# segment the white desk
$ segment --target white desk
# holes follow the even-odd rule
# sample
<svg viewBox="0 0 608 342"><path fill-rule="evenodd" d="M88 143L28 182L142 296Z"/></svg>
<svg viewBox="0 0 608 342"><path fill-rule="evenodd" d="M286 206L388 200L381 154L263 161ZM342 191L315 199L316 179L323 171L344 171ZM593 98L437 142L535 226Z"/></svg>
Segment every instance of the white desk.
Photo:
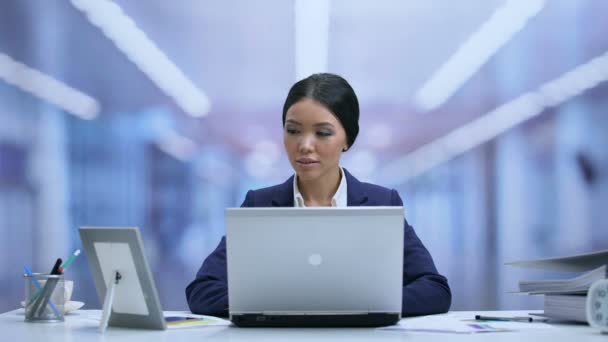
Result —
<svg viewBox="0 0 608 342"><path fill-rule="evenodd" d="M437 333L402 331L385 331L372 328L250 328L239 328L234 326L185 328L176 330L156 331L137 330L109 327L105 334L101 334L98 329L99 321L92 318L97 311L83 310L67 315L64 323L25 323L22 309L0 314L0 340L5 341L33 342L76 341L80 342L97 341L114 341L143 342L164 341L173 342L188 341L311 341L486 341L499 342L503 341L566 342L608 341L608 335L602 335L597 331L586 325L555 324L555 329L546 329L506 332L467 334ZM515 316L524 316L526 312L453 312L463 318L472 318L476 314Z"/></svg>

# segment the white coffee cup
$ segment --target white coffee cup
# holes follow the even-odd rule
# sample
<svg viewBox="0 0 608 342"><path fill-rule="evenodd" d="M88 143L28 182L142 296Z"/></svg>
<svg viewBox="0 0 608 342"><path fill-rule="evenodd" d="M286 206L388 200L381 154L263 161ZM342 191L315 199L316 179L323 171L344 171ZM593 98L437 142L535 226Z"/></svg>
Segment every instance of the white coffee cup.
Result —
<svg viewBox="0 0 608 342"><path fill-rule="evenodd" d="M65 303L69 302L71 298L73 291L74 285L74 281L72 280L65 280L64 283L64 299Z"/></svg>
<svg viewBox="0 0 608 342"><path fill-rule="evenodd" d="M70 301L73 291L74 284L73 280L64 280L64 303L61 304L64 304ZM46 280L39 280L40 285L43 287L45 286Z"/></svg>

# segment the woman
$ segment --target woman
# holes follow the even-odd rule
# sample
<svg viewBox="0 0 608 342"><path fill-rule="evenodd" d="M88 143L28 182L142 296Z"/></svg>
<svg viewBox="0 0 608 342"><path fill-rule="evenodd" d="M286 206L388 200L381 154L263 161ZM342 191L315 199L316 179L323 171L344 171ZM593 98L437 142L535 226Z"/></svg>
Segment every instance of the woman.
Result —
<svg viewBox="0 0 608 342"><path fill-rule="evenodd" d="M358 134L359 107L357 97L348 82L341 77L333 74L324 73L313 75L294 84L289 92L283 108L284 145L295 174L282 184L248 192L241 207L290 207L331 206L337 207L354 206L403 206L402 201L396 190L360 182L339 165L341 155L352 146ZM438 273L430 255L406 220L405 227L402 314L408 316L447 312L451 303L451 293L446 278ZM228 315L228 297L225 238L222 239L217 248L204 262L195 279L186 289L188 303L192 313L224 316Z"/></svg>

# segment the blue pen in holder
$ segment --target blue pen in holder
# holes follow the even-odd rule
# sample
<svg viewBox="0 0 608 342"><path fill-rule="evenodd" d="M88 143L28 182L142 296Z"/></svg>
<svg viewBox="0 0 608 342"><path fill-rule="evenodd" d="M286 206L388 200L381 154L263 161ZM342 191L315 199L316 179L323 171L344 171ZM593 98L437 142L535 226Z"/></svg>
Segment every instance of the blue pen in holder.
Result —
<svg viewBox="0 0 608 342"><path fill-rule="evenodd" d="M65 299L64 295L65 287L64 275L56 275L36 273L24 274L25 282L25 322L60 322L64 321L64 303Z"/></svg>

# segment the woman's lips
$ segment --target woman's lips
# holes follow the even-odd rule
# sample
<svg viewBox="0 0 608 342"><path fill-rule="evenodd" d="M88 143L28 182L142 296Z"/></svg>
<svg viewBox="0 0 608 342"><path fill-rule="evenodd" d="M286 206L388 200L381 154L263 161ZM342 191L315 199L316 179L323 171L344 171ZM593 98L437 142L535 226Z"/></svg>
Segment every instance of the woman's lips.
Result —
<svg viewBox="0 0 608 342"><path fill-rule="evenodd" d="M299 165L303 167L311 167L315 166L319 164L319 162L315 160L306 158L300 158L302 159L297 159L296 162Z"/></svg>

